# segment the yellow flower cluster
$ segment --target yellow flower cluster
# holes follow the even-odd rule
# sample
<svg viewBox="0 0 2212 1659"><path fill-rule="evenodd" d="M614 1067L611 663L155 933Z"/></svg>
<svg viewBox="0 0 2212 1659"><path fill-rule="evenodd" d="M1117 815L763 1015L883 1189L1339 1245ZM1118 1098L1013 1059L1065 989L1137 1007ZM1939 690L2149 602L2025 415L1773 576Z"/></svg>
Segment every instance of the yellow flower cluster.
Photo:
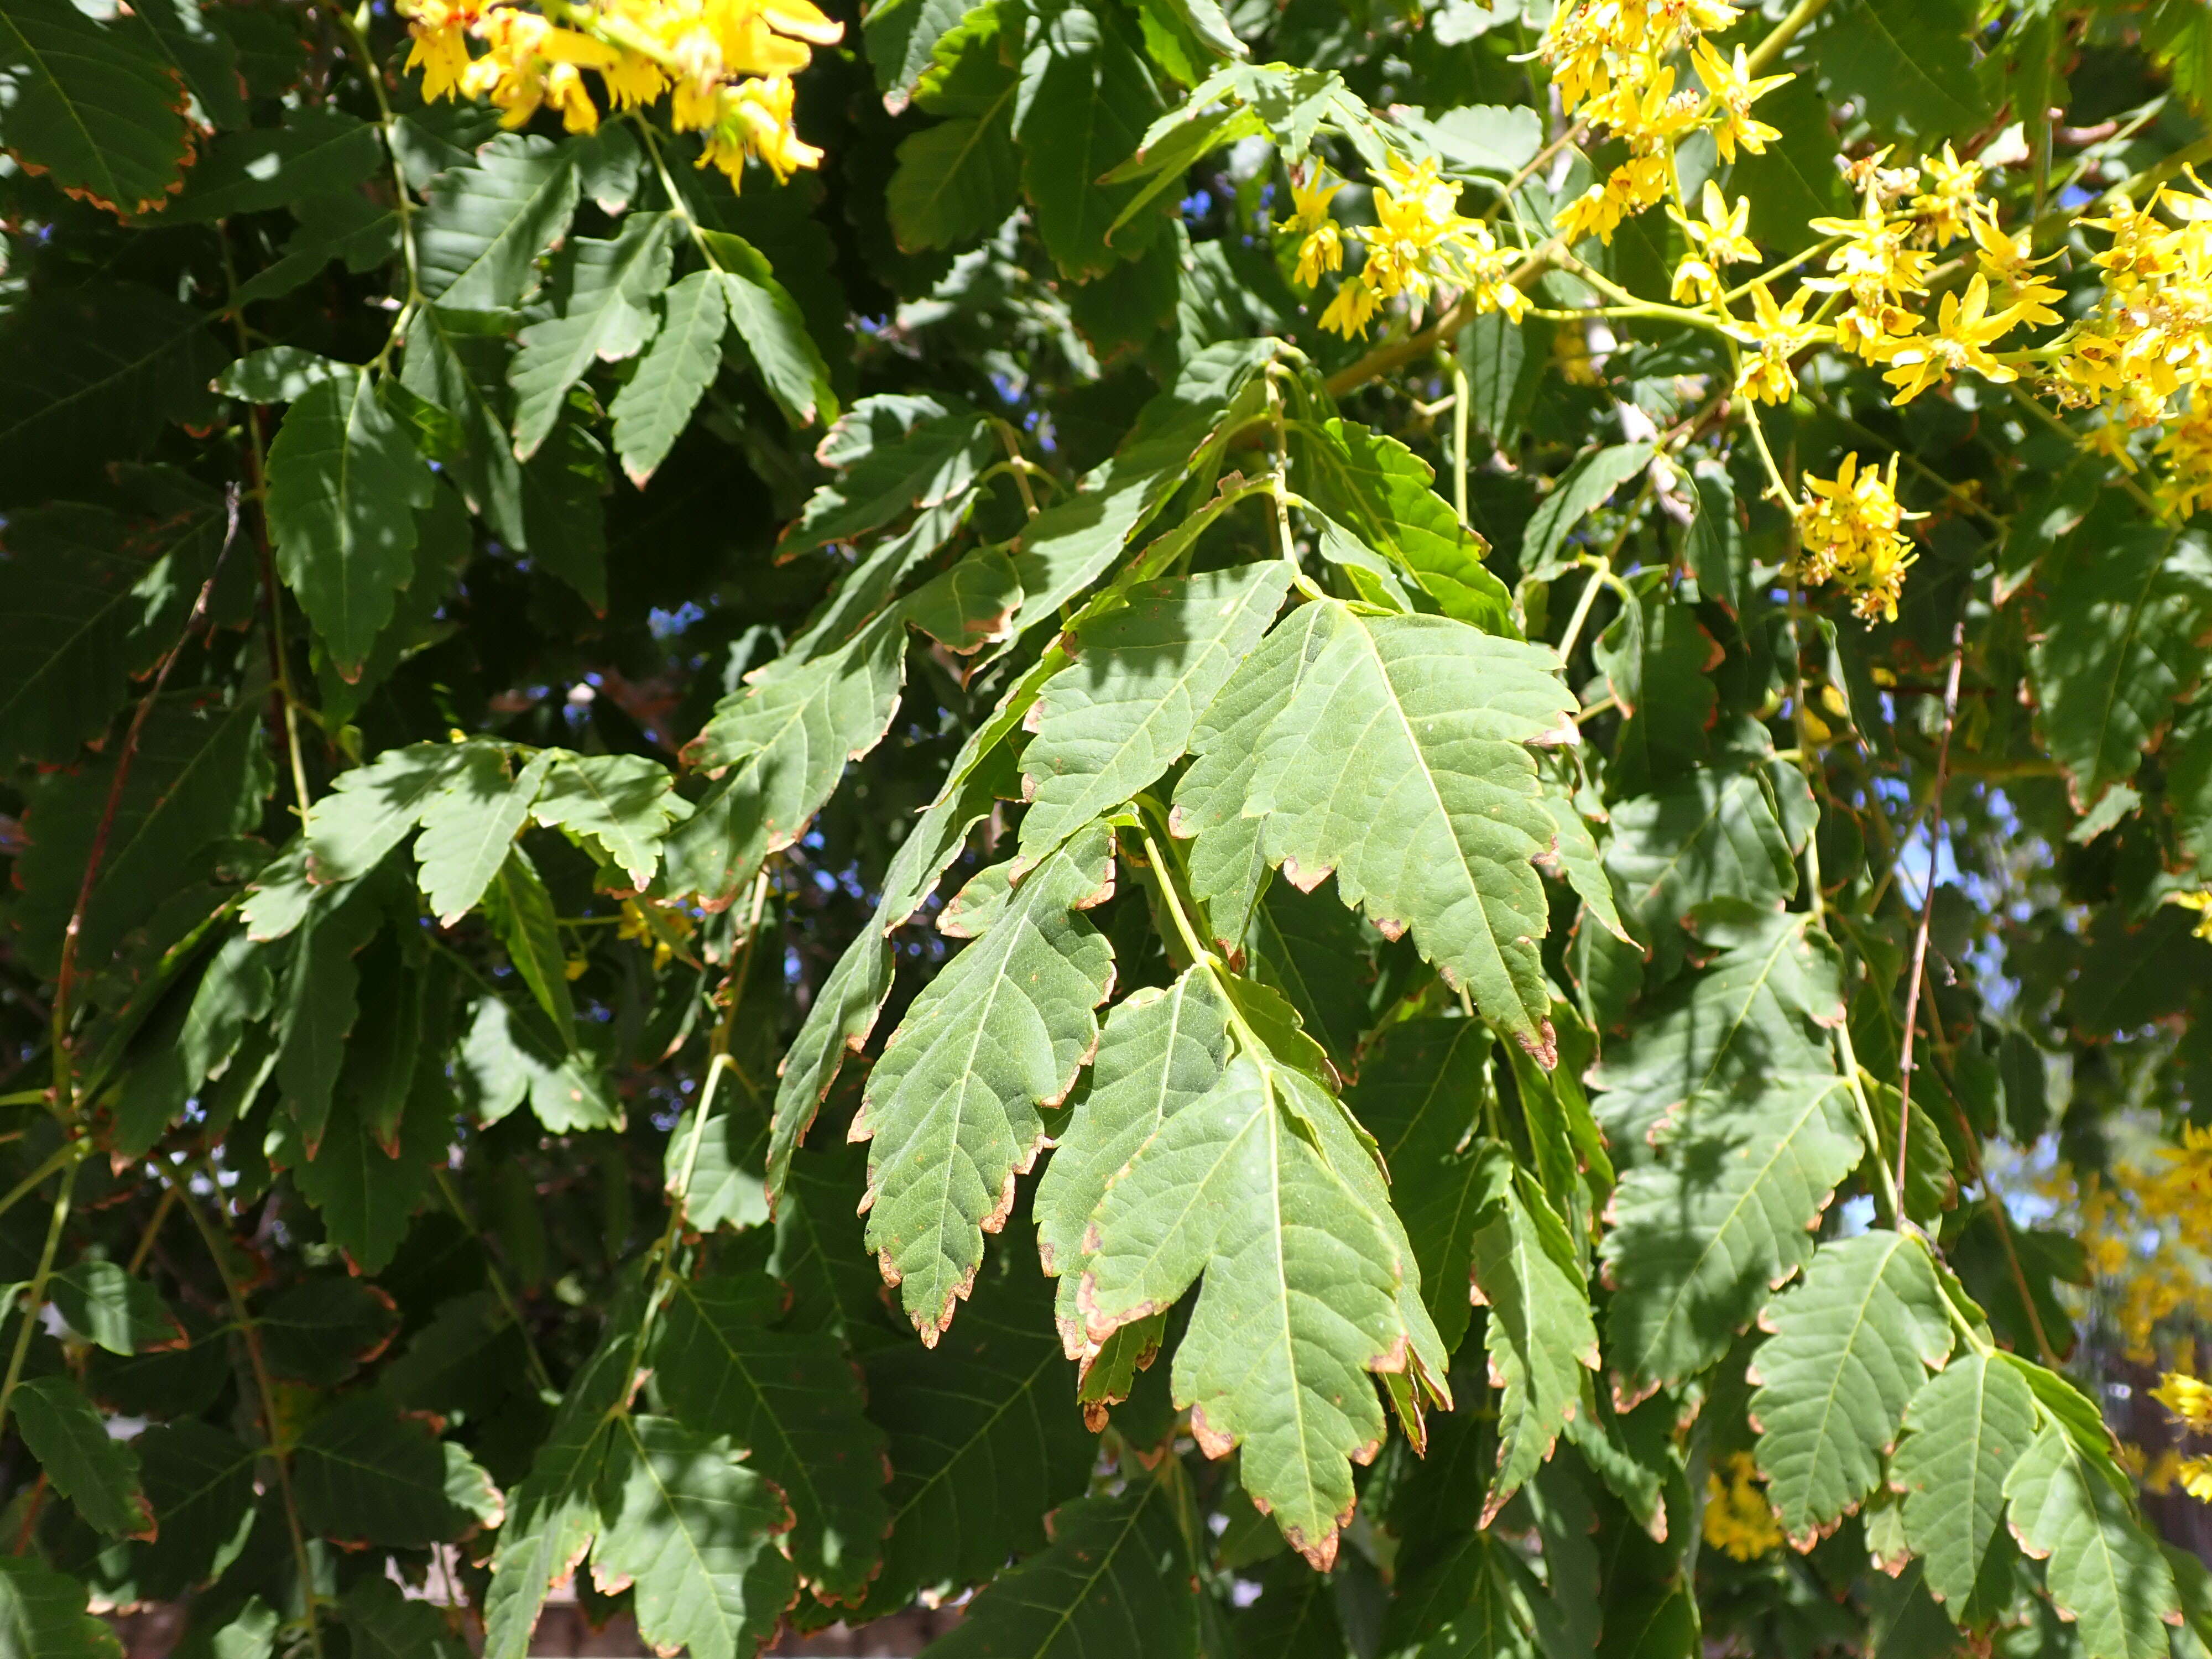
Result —
<svg viewBox="0 0 2212 1659"><path fill-rule="evenodd" d="M1748 1453L1730 1453L1709 1472L1703 1528L1704 1540L1740 1562L1747 1562L1777 1549L1784 1540L1784 1532L1759 1482L1756 1465Z"/></svg>
<svg viewBox="0 0 2212 1659"><path fill-rule="evenodd" d="M2112 1184L2079 1176L2063 1164L2040 1186L2045 1195L2058 1203L2060 1219L2084 1247L2097 1304L2115 1328L2126 1358L2146 1365L2156 1359L2160 1334L2181 1321L2195 1328L2212 1323L2212 1129L2185 1126L2178 1144L2158 1147L2155 1155L2122 1159Z"/></svg>
<svg viewBox="0 0 2212 1659"><path fill-rule="evenodd" d="M547 0L535 11L507 0L398 0L414 40L408 66L422 69L424 97L469 96L485 99L501 109L504 125L520 127L544 108L557 111L569 132L595 131L602 114L583 77L586 70L599 77L607 104L617 111L646 105L670 94L672 125L705 137L700 166L714 165L737 184L748 158L760 160L781 179L819 164L823 153L800 141L793 122L793 76L810 64L812 48L840 41L843 28L807 0ZM472 56L471 39L486 49Z"/></svg>
<svg viewBox="0 0 2212 1659"><path fill-rule="evenodd" d="M1394 153L1385 179L1374 186L1374 227L1342 227L1331 216L1330 206L1341 185L1316 165L1293 184L1294 216L1286 228L1299 239L1296 278L1303 286L1316 287L1324 272L1341 270L1345 240L1351 237L1364 244L1365 258L1359 270L1345 279L1319 321L1347 338L1364 334L1383 302L1402 296L1410 301L1416 316L1437 289L1455 289L1471 297L1478 312L1502 311L1517 321L1528 307L1528 299L1509 278L1518 255L1498 246L1486 223L1462 216L1456 209L1462 186L1443 179L1435 160L1413 161Z"/></svg>
<svg viewBox="0 0 2212 1659"><path fill-rule="evenodd" d="M1752 116L1751 104L1791 76L1753 77L1743 47L1727 60L1702 36L1732 26L1739 13L1727 0L1601 0L1601 3L1565 7L1554 15L1537 52L1553 68L1565 110L1626 142L1628 159L1557 211L1553 228L1569 245L1593 235L1607 243L1622 221L1666 198L1674 186L1674 145L1690 131L1710 126L1723 161L1733 161L1739 149L1758 155L1779 133ZM1665 60L1686 46L1704 92L1675 89L1675 69Z"/></svg>
<svg viewBox="0 0 2212 1659"><path fill-rule="evenodd" d="M2168 1372L2152 1394L2187 1435L2212 1435L2212 1386L2187 1372ZM2212 1455L2197 1455L2183 1457L2170 1455L2161 1461L2161 1474L2201 1502L2212 1503Z"/></svg>
<svg viewBox="0 0 2212 1659"><path fill-rule="evenodd" d="M1807 499L1797 517L1802 548L1800 571L1808 583L1832 582L1851 595L1854 611L1863 618L1894 620L1905 572L1916 558L1911 540L1899 532L1903 520L1916 516L1902 510L1895 496L1897 457L1892 456L1886 473L1871 465L1861 470L1856 451L1845 457L1834 479L1806 477Z"/></svg>
<svg viewBox="0 0 2212 1659"><path fill-rule="evenodd" d="M2187 173L2195 192L2163 186L2142 210L2122 198L2109 217L2081 222L2110 234L2110 246L2094 258L2103 276L2104 292L2097 311L2069 337L2058 366L2060 395L2077 406L2101 404L2133 427L2148 426L2166 418L2168 403L2176 394L2203 385L2212 362L2212 199L2192 169Z"/></svg>

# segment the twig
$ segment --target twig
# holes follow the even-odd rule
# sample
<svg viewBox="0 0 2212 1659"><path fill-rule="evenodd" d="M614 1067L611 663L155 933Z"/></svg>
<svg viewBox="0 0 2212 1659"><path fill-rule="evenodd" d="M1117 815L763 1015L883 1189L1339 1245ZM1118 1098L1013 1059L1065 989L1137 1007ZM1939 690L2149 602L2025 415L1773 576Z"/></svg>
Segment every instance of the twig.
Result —
<svg viewBox="0 0 2212 1659"><path fill-rule="evenodd" d="M1900 1193L1905 1189L1917 1017L1936 889L1936 863L1943 821L1943 793L1948 779L1949 749L1954 725L1963 663L1966 603L1962 601L1953 634L1953 653L1946 685L1943 717L1931 802L1932 811L1929 838L1929 868L1913 945L1899 1060L1900 1098L1896 1183Z"/></svg>

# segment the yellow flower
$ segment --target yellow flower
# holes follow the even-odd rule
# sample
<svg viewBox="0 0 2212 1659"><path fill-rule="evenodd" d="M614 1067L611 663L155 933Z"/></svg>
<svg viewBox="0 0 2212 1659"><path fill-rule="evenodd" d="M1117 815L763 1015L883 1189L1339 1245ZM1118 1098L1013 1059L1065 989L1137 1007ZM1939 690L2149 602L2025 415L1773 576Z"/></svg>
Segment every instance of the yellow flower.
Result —
<svg viewBox="0 0 2212 1659"><path fill-rule="evenodd" d="M1900 404L1913 398L1932 384L1947 381L1960 370L1970 368L1993 382L2004 383L2017 379L2017 372L1990 357L1985 348L2016 325L2021 319L2015 309L1989 313L1990 290L1986 278L1978 273L1971 279L1964 302L1954 293L1943 296L1933 336L1916 336L1887 353L1893 366L1883 376L1896 388L1892 401Z"/></svg>
<svg viewBox="0 0 2212 1659"><path fill-rule="evenodd" d="M1878 617L1893 621L1905 572L1916 558L1910 539L1899 533L1901 523L1914 515L1905 513L1895 498L1896 457L1892 455L1887 473L1871 465L1861 471L1856 452L1846 455L1833 480L1806 476L1807 500L1798 516L1802 575L1808 583L1832 582L1851 595L1855 612L1869 622Z"/></svg>
<svg viewBox="0 0 2212 1659"><path fill-rule="evenodd" d="M1607 244L1623 219L1664 198L1668 176L1667 155L1661 153L1632 156L1600 184L1593 184L1555 214L1554 227L1560 238L1571 245L1593 234Z"/></svg>
<svg viewBox="0 0 2212 1659"><path fill-rule="evenodd" d="M2029 238L2024 232L2017 238L2008 236L1997 228L1994 210L1985 207L1978 208L1969 218L1969 229L1978 246L1977 264L1981 272L2002 290L2009 305L2020 311L2023 325L2039 326L2060 321L2060 314L2048 307L2048 301L2062 297L2062 290L2050 284L2039 274L2040 267L2060 257L2056 252L2039 261L2029 258Z"/></svg>
<svg viewBox="0 0 2212 1659"><path fill-rule="evenodd" d="M1291 234L1301 236L1295 280L1304 287L1316 287L1322 272L1341 270L1343 252L1341 232L1328 210L1341 184L1317 163L1306 171L1303 181L1294 173L1291 182L1295 212L1285 228Z"/></svg>
<svg viewBox="0 0 2212 1659"><path fill-rule="evenodd" d="M2200 1502L2212 1504L2212 1456L2198 1456L2181 1462L2179 1471L2183 1488L2187 1494Z"/></svg>
<svg viewBox="0 0 2212 1659"><path fill-rule="evenodd" d="M1756 78L1750 77L1745 48L1737 45L1732 63L1723 58L1709 42L1700 39L1692 52L1694 69L1711 95L1718 116L1713 131L1721 160L1732 163L1739 146L1752 154L1763 154L1766 142L1780 137L1779 131L1759 122L1748 112L1753 101L1794 77L1789 74Z"/></svg>
<svg viewBox="0 0 2212 1659"><path fill-rule="evenodd" d="M2187 1431L2193 1434L2212 1432L2212 1385L2185 1372L2168 1372L2164 1375L2160 1386L2151 1390L2152 1395Z"/></svg>
<svg viewBox="0 0 2212 1659"><path fill-rule="evenodd" d="M1705 182L1700 200L1701 218L1692 218L1671 206L1668 212L1683 228L1694 252L1683 259L1674 276L1673 297L1679 301L1696 298L1718 301L1722 290L1718 270L1729 264L1757 259L1758 251L1746 234L1749 198L1741 198L1731 210L1720 190L1710 180Z"/></svg>
<svg viewBox="0 0 2212 1659"><path fill-rule="evenodd" d="M1319 320L1320 327L1335 331L1346 338L1364 335L1381 300L1359 275L1345 281Z"/></svg>
<svg viewBox="0 0 2212 1659"><path fill-rule="evenodd" d="M1750 290L1755 315L1749 324L1738 323L1731 331L1755 349L1745 357L1735 388L1754 402L1785 403L1796 393L1796 380L1790 359L1827 331L1802 321L1809 291L1801 285L1784 305L1778 307L1765 283L1756 281Z"/></svg>
<svg viewBox="0 0 2212 1659"><path fill-rule="evenodd" d="M1762 1487L1758 1483L1757 1468L1750 1455L1739 1452L1729 1455L1709 1473L1703 1529L1705 1540L1739 1562L1748 1562L1778 1548L1785 1537Z"/></svg>
<svg viewBox="0 0 2212 1659"><path fill-rule="evenodd" d="M427 101L458 95L470 61L466 34L479 15L476 5L448 0L400 0L400 15L407 19L412 43L406 67L423 70L422 94Z"/></svg>
<svg viewBox="0 0 2212 1659"><path fill-rule="evenodd" d="M1915 198L1911 206L1941 248L1967 231L1978 204L1977 193L1982 173L1978 162L1959 161L1949 142L1946 143L1941 160L1930 159L1923 165L1933 181L1933 188Z"/></svg>

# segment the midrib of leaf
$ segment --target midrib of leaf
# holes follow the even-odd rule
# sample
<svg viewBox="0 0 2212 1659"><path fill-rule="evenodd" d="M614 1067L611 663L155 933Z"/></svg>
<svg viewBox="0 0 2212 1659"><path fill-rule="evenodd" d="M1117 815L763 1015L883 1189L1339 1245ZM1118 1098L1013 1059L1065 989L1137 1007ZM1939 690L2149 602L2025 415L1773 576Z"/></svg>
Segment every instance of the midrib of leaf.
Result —
<svg viewBox="0 0 2212 1659"><path fill-rule="evenodd" d="M1291 1372L1290 1397L1292 1404L1299 1455L1298 1474L1304 1492L1304 1506L1310 1513L1320 1514L1322 1505L1310 1474L1316 1462L1297 1370L1296 1340L1291 1327L1290 1296L1284 1264L1281 1188L1281 1127L1271 1073L1264 1092L1262 1112L1266 1126L1268 1165L1269 1237L1277 1285L1277 1308L1279 1311L1285 1360ZM1327 1513L1326 1524L1333 1529L1338 1518L1333 1509ZM1322 1458L1332 1456L1330 1448L1322 1448Z"/></svg>
<svg viewBox="0 0 2212 1659"><path fill-rule="evenodd" d="M974 121L968 141L958 149L952 164L942 167L935 185L924 198L933 224L939 213L939 205L955 181L963 176L968 162L982 141L988 128L995 121L1008 99L1013 97L1019 85L1018 77L1013 77L983 113L969 118Z"/></svg>
<svg viewBox="0 0 2212 1659"><path fill-rule="evenodd" d="M1640 884L1638 890L1641 899L1645 902L1654 899L1686 860L1691 848L1700 841L1707 830L1721 818L1728 797L1728 785L1724 784L1712 802L1710 809L1690 832L1681 839L1673 853L1662 861L1657 875L1646 883Z"/></svg>
<svg viewBox="0 0 2212 1659"><path fill-rule="evenodd" d="M672 1524L670 1529L680 1537L699 1577L711 1587L715 1576L706 1562L690 1526L685 1522L676 1504L674 1494L661 1479L659 1470L637 1433L629 1413L623 1411L619 1419L636 1453L639 1467L661 1500L662 1506ZM709 1591L717 1615L722 1612L719 1600Z"/></svg>
<svg viewBox="0 0 2212 1659"><path fill-rule="evenodd" d="M346 635L349 636L353 605L351 578L355 562L356 539L352 521L352 467L355 427L362 398L371 395L367 374L356 374L352 398L347 403L338 447L337 489L333 498L337 507L337 552L340 561L339 606Z"/></svg>
<svg viewBox="0 0 2212 1659"><path fill-rule="evenodd" d="M1766 1158L1712 1230L1708 1241L1667 1304L1665 1317L1656 1322L1652 1339L1637 1357L1638 1371L1644 1374L1660 1334L1674 1328L1686 1298L1701 1279L1706 1263L1781 1163L1809 1119L1820 1111L1840 1082L1831 1079L1826 1087L1808 1097L1784 1133L1777 1136Z"/></svg>
<svg viewBox="0 0 2212 1659"><path fill-rule="evenodd" d="M814 1498L817 1506L826 1513L827 1505L821 1501L820 1490L805 1458L801 1456L786 1429L780 1413L765 1406L769 1397L750 1367L744 1361L736 1349L724 1340L720 1325L701 1313L698 1322L709 1332L723 1352L732 1370L738 1373L764 1409L757 1415L765 1415L795 1470ZM695 1287L690 1281L678 1279L678 1292L690 1297L697 1308Z"/></svg>
<svg viewBox="0 0 2212 1659"><path fill-rule="evenodd" d="M903 1521L922 1498L945 1480L950 1472L988 1435L1015 1405L1029 1398L1040 1379L1056 1364L1066 1364L1056 1346L1044 1354L1004 1400L995 1403L974 1433L963 1441L942 1463L915 1486L907 1500L893 1514L893 1528Z"/></svg>
<svg viewBox="0 0 2212 1659"><path fill-rule="evenodd" d="M64 93L62 81L52 70L46 54L34 47L8 13L0 12L0 21L15 39L27 58L32 61L80 134L88 150L99 164L109 193L106 198L122 209L122 189L106 161L106 153L94 137L91 129L79 112L76 102ZM96 68L106 70L113 66L92 60ZM127 205L135 209L136 202Z"/></svg>
<svg viewBox="0 0 2212 1659"><path fill-rule="evenodd" d="M1429 793L1433 808L1443 823L1455 853L1453 867L1464 880L1494 966L1510 985L1512 971L1496 935L1480 887L1467 864L1466 854L1428 758L1412 721L1407 717L1397 686L1376 645L1372 630L1362 621L1356 624L1360 649L1367 654L1386 692L1382 718L1395 720L1413 755L1421 783Z"/></svg>
<svg viewBox="0 0 2212 1659"><path fill-rule="evenodd" d="M1769 982L1784 952L1795 935L1787 928L1776 932L1775 941L1752 981L1745 988L1740 1005L1724 1027L1721 1041L1713 1048L1705 1069L1685 1095L1694 1094L1710 1085L1717 1072L1721 1058L1731 1051L1735 1037L1749 1022L1753 1005Z"/></svg>
<svg viewBox="0 0 2212 1659"><path fill-rule="evenodd" d="M131 374L142 368L204 326L203 319L195 316L191 325L166 336L160 343L136 357L125 361L106 375L73 388L64 396L38 407L30 414L0 430L0 446L10 442L21 431L60 410L105 393Z"/></svg>
<svg viewBox="0 0 2212 1659"><path fill-rule="evenodd" d="M1859 1334L1867 1327L1869 1310L1876 1296L1884 1289L1887 1267L1905 1243L1902 1235L1894 1235L1879 1266L1874 1271L1850 1321L1848 1333L1842 1346L1843 1358L1832 1367L1832 1376L1820 1404L1820 1425L1814 1445L1813 1477L1808 1478L1808 1487L1818 1474L1829 1440L1829 1429L1849 1357L1855 1352Z"/></svg>
<svg viewBox="0 0 2212 1659"><path fill-rule="evenodd" d="M1922 95L1929 97L1956 112L1964 107L1958 100L1922 69L1917 58L1892 32L1872 0L1862 7L1862 15L1888 46L1896 62L1911 73L1925 90Z"/></svg>
<svg viewBox="0 0 2212 1659"><path fill-rule="evenodd" d="M1032 1656L1048 1652L1079 1608L1085 1607L1091 1589L1107 1577L1123 1546L1138 1533L1139 1521L1162 1489L1157 1480L1150 1485L1139 1503L1132 1510L1109 1547L1102 1553L1096 1568L1082 1578L1082 1594L1065 1598L1045 1638L1030 1650Z"/></svg>
<svg viewBox="0 0 2212 1659"><path fill-rule="evenodd" d="M545 192L556 189L562 177L573 169L573 161L565 149L556 154L554 167L535 185L517 195L501 188L490 191L501 204L514 209L500 228L486 240L472 258L458 270L441 291L443 295L462 286L477 269L486 264L517 236L516 227L525 220L528 211ZM487 184L504 185L503 175L482 167L475 170ZM526 165L529 157L516 158Z"/></svg>

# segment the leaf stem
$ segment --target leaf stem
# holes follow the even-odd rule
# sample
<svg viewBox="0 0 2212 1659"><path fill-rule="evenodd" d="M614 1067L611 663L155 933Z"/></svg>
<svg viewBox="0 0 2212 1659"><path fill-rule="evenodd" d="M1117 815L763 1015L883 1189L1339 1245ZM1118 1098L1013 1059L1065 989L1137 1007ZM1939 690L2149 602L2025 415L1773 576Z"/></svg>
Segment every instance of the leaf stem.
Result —
<svg viewBox="0 0 2212 1659"><path fill-rule="evenodd" d="M259 1414L289 1530L311 1651L316 1659L321 1659L323 1650L313 1569L291 1480L289 1450L277 1436L273 1389L257 1328L247 1310L243 1290L231 1265L227 1231L219 1232L187 1189L188 1175L163 1172L210 1251L230 1304L234 1323L246 1347L260 1409ZM200 1167L216 1194L222 1191L212 1166L203 1158Z"/></svg>
<svg viewBox="0 0 2212 1659"><path fill-rule="evenodd" d="M0 1432L4 1431L12 1397L19 1383L31 1343L37 1331L55 1260L70 1212L75 1177L82 1160L81 1155L67 1163L51 1211L49 1223L35 1270L18 1308L20 1322L4 1378L0 1383Z"/></svg>

